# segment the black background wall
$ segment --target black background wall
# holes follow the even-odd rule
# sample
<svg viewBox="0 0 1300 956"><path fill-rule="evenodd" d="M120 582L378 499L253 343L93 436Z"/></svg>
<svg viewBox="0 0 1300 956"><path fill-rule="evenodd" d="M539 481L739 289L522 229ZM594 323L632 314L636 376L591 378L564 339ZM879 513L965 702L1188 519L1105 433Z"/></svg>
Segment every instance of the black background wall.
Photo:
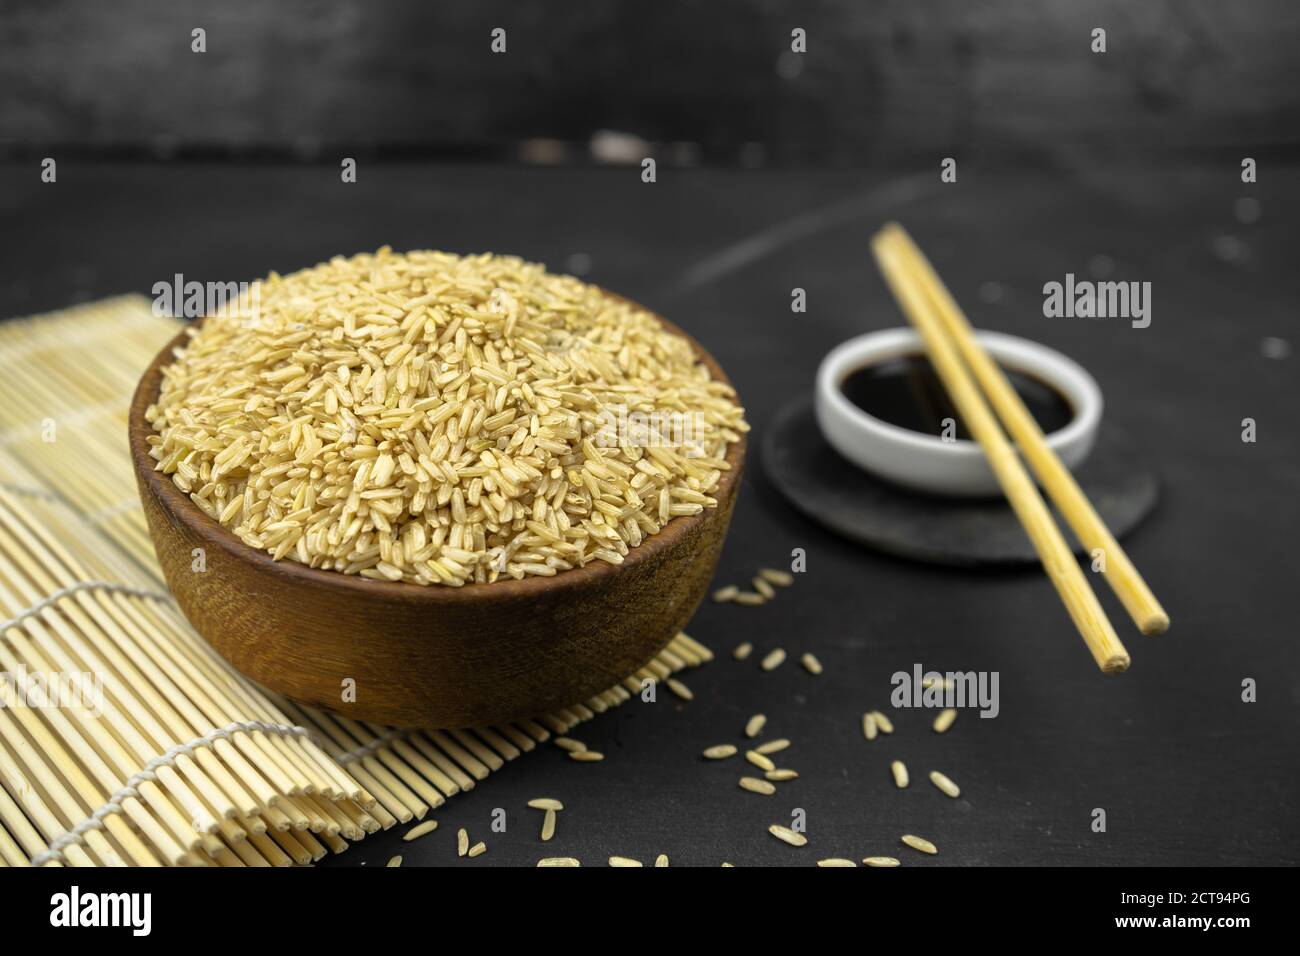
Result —
<svg viewBox="0 0 1300 956"><path fill-rule="evenodd" d="M1122 0L923 0L919 2L691 2L437 3L404 0L250 3L140 0L106 3L6 0L0 7L0 148L22 155L53 144L109 153L298 155L307 157L342 146L394 153L511 154L530 139L582 145L601 129L633 134L657 144L690 144L672 154L687 161L796 161L809 164L852 164L955 151L968 158L987 153L1212 149L1295 145L1300 134L1300 87L1293 79L1300 10L1292 0L1141 2ZM1108 29L1108 53L1098 57L1088 50L1092 27ZM507 29L507 53L492 54L488 37L495 26ZM808 55L790 54L790 31L806 29ZM207 53L191 53L191 29L206 29Z"/></svg>

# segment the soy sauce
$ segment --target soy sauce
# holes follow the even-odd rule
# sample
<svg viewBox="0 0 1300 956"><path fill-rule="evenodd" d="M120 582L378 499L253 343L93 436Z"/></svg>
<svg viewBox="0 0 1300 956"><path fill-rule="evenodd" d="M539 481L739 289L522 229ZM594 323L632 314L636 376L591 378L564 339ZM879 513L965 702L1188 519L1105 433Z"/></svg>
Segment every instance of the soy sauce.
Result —
<svg viewBox="0 0 1300 956"><path fill-rule="evenodd" d="M843 382L840 389L853 404L869 415L901 428L937 436L943 433L945 417L954 419L956 438L969 441L971 437L927 357L918 353L890 359L855 370ZM1066 398L1042 381L1025 374L1004 368L1007 378L1046 435L1067 426L1074 416L1074 410Z"/></svg>

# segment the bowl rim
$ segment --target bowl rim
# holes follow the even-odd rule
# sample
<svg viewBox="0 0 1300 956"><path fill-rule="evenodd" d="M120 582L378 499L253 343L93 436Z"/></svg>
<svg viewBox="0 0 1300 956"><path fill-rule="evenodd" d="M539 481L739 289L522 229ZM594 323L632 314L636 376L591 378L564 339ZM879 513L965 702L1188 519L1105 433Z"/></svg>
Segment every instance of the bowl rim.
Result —
<svg viewBox="0 0 1300 956"><path fill-rule="evenodd" d="M985 454L977 442L969 439L950 441L892 424L854 405L843 393L840 385L851 371L863 365L915 353L925 354L921 336L908 326L870 332L842 342L823 358L817 374L817 396L841 418L861 434L870 434L888 443L948 459L985 459ZM1043 436L1055 452L1086 439L1097 432L1105 403L1098 383L1082 365L1055 349L1025 337L982 329L975 335L1001 365L1039 379L1062 395L1071 406L1072 417L1066 425Z"/></svg>
<svg viewBox="0 0 1300 956"><path fill-rule="evenodd" d="M291 559L273 560L269 553L248 545L198 508L170 477L155 469L156 462L149 453L148 436L156 434L144 414L160 393L163 367L172 363L175 350L185 344L204 319L199 318L185 324L160 350L138 380L129 408L127 427L132 464L143 495L150 494L168 515L177 518L194 536L217 545L233 559L301 585L350 591L360 596L405 603L450 604L478 599L527 600L560 588L576 590L601 587L617 572L631 570L674 547L719 514L721 505L695 515L674 517L661 530L630 550L621 565L598 560L551 576L531 575L488 583L470 583L459 586L417 584L403 581L380 581L342 572L309 567ZM642 310L656 318L666 330L684 338L714 380L735 388L717 360L688 333L656 312L628 298L601 288L603 294ZM736 492L749 436L743 431L739 440L729 445L724 459L731 467L723 472L714 496L720 503Z"/></svg>

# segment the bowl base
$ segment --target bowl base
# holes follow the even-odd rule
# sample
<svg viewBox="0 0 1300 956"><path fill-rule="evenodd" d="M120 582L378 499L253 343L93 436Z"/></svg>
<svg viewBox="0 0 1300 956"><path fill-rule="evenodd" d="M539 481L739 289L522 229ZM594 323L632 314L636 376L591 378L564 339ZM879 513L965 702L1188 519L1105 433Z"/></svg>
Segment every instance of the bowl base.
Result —
<svg viewBox="0 0 1300 956"><path fill-rule="evenodd" d="M919 494L872 476L840 456L822 436L810 399L801 399L781 408L762 437L763 468L776 489L798 510L839 535L889 554L929 563L964 566L1038 563L1037 553L1005 498L946 498ZM1102 421L1095 450L1075 474L1081 486L1115 537L1122 538L1149 514L1159 498L1159 481L1135 442L1118 426Z"/></svg>

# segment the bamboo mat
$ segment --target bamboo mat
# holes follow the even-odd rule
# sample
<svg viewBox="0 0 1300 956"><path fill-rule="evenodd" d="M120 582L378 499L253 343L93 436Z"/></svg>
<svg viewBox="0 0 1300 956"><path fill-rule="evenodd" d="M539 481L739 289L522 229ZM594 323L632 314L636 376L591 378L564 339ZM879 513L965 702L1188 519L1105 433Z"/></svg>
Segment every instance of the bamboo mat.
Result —
<svg viewBox="0 0 1300 956"><path fill-rule="evenodd" d="M527 721L473 730L416 731L388 728L293 704L237 674L196 635L167 594L137 498L125 437L127 407L138 376L179 327L175 319L154 315L148 299L130 295L0 325L0 376L6 396L0 404L0 668L7 696L19 695L34 706L0 706L0 866L196 865L249 866L308 864L370 833L417 819L545 741L638 694L644 679L659 680L712 659L708 649L682 633L646 668L586 702ZM63 687L58 706L39 706L42 679L83 675L84 682Z"/></svg>

